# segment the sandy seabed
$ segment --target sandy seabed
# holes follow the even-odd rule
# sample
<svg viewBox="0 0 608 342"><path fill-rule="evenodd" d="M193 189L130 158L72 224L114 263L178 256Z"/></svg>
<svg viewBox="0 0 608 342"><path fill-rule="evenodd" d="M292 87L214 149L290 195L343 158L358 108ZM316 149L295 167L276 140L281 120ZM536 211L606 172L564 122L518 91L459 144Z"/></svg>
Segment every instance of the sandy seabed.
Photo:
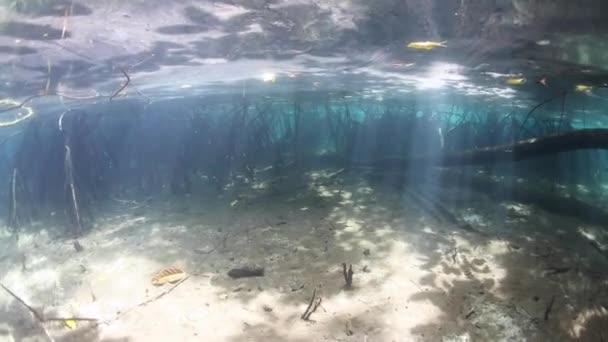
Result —
<svg viewBox="0 0 608 342"><path fill-rule="evenodd" d="M274 182L260 180L239 185L219 196L168 197L142 201L117 199L97 210L95 227L78 240L85 250L77 252L61 227L36 226L19 234L19 240L5 231L0 239L0 282L45 317L94 317L98 322L78 321L75 328L68 328L63 321L40 322L25 306L0 288L0 341L364 341L608 341L608 231L569 217L565 217L516 202L497 202L483 194L456 188L396 186L389 175L370 175L326 169L288 175ZM156 272L168 266L181 267L189 277L176 285L152 286L151 279ZM457 224L417 201L412 192L435 198L458 218ZM233 279L226 274L231 268L252 264L265 268L264 277ZM315 288L323 302L307 321L301 319ZM346 288L341 263L353 264L353 288Z"/></svg>

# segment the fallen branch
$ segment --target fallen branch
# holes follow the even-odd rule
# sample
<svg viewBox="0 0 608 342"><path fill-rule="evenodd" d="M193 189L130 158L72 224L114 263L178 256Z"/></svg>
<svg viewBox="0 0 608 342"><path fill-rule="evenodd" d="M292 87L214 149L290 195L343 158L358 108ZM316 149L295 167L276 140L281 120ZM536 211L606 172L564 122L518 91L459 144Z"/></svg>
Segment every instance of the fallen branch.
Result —
<svg viewBox="0 0 608 342"><path fill-rule="evenodd" d="M312 295L311 299L305 312L301 315L301 319L308 321L310 317L317 309L321 304L322 300L322 297L317 297L316 294L316 288L315 288Z"/></svg>
<svg viewBox="0 0 608 342"><path fill-rule="evenodd" d="M130 82L130 77L125 70L121 68L120 70L125 77L126 77L126 81L122 86L121 88L117 90L114 94L110 96L109 101L113 101L111 100L118 95L127 87Z"/></svg>
<svg viewBox="0 0 608 342"><path fill-rule="evenodd" d="M553 135L522 140L512 144L489 147L439 155L431 155L408 158L389 158L362 165L367 166L389 168L405 168L409 166L430 165L445 166L490 164L500 162L512 162L569 151L588 149L597 149L608 150L608 129L581 129Z"/></svg>

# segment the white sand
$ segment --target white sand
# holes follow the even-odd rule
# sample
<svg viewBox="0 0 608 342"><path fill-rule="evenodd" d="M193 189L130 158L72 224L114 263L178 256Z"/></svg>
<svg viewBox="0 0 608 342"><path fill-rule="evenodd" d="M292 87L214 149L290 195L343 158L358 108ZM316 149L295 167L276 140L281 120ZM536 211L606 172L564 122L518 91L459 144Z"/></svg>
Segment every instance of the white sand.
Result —
<svg viewBox="0 0 608 342"><path fill-rule="evenodd" d="M516 203L496 203L480 194L469 193L465 198L455 190L443 189L439 195L448 207L485 235L471 233L435 219L396 188L369 183L363 177L345 174L331 178L331 170L306 173L305 177L292 176L272 186L283 191L264 195L269 184L259 183L239 187L219 198L157 199L144 206L125 202L112 203L97 220L97 226L79 241L86 250L76 253L70 240L63 239L55 226L34 234L22 232L18 241L4 233L0 241L0 282L49 317L81 316L101 319L98 325L81 322L71 331L60 322L41 325L21 304L0 288L0 341L49 341L44 329L57 341L499 341L608 341L608 261L588 241L592 238L600 248L607 240L605 230ZM149 281L155 272L167 266L180 266L190 277L165 296L144 306L136 306L172 286L153 287ZM265 277L232 280L226 274L230 268L248 263L265 266ZM308 322L300 319L316 286L324 301ZM341 262L354 264L354 289L345 290ZM552 267L568 267L568 272L551 275L542 270ZM543 316L553 295L555 299L547 321Z"/></svg>

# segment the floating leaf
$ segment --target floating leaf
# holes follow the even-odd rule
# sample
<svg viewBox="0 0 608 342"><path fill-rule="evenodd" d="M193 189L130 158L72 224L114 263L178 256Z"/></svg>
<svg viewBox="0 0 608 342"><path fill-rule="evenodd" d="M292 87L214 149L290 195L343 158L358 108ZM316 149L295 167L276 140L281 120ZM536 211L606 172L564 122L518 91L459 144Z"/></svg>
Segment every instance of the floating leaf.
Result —
<svg viewBox="0 0 608 342"><path fill-rule="evenodd" d="M527 82L526 78L510 78L505 82L509 85L522 85L526 83Z"/></svg>
<svg viewBox="0 0 608 342"><path fill-rule="evenodd" d="M66 319L64 322L65 326L71 330L76 328L76 321L72 319Z"/></svg>
<svg viewBox="0 0 608 342"><path fill-rule="evenodd" d="M170 267L160 271L153 277L151 281L153 285L158 286L163 285L167 283L174 283L180 281L186 277L186 273L182 269L175 267Z"/></svg>
<svg viewBox="0 0 608 342"><path fill-rule="evenodd" d="M589 85L579 84L575 86L575 91L580 92L591 92L593 89L593 87Z"/></svg>
<svg viewBox="0 0 608 342"><path fill-rule="evenodd" d="M412 42L408 44L407 45L408 48L420 50L430 50L435 49L441 47L448 47L445 45L447 41L440 42L432 41L422 41L418 42Z"/></svg>

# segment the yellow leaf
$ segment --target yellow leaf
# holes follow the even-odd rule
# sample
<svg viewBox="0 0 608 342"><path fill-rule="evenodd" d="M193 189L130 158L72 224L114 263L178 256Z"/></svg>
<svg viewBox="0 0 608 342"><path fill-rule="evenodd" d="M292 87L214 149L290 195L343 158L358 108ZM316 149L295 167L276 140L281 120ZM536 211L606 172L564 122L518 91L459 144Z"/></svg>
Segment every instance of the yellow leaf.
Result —
<svg viewBox="0 0 608 342"><path fill-rule="evenodd" d="M76 321L72 319L66 319L64 322L65 326L70 329L75 329L76 327Z"/></svg>
<svg viewBox="0 0 608 342"><path fill-rule="evenodd" d="M582 92L591 92L593 89L593 87L589 85L579 84L575 86L575 91Z"/></svg>
<svg viewBox="0 0 608 342"><path fill-rule="evenodd" d="M406 45L406 47L413 49L422 50L430 50L441 47L448 47L445 45L447 41L440 42L432 41L419 41L417 42L411 42Z"/></svg>
<svg viewBox="0 0 608 342"><path fill-rule="evenodd" d="M509 85L522 85L526 83L527 82L526 78L510 78L505 82Z"/></svg>

